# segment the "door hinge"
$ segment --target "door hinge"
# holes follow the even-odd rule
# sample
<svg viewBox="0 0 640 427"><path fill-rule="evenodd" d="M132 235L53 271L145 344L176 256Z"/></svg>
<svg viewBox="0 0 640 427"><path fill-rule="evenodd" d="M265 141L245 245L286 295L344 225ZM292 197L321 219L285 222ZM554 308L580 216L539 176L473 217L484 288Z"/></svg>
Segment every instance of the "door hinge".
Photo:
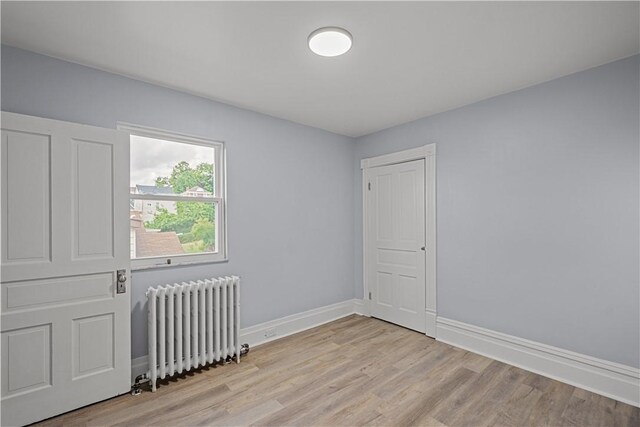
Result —
<svg viewBox="0 0 640 427"><path fill-rule="evenodd" d="M370 192L371 188L371 184L369 181L368 185L368 189Z"/></svg>
<svg viewBox="0 0 640 427"><path fill-rule="evenodd" d="M368 295L369 300L373 299L372 298L372 294L373 293L369 292Z"/></svg>

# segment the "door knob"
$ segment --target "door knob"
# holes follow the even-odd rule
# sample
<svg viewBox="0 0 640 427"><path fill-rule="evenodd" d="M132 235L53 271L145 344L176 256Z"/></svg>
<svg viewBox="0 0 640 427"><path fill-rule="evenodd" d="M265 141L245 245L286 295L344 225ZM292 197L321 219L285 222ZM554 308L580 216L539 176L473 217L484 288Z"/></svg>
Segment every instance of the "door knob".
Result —
<svg viewBox="0 0 640 427"><path fill-rule="evenodd" d="M423 245L421 248L422 251L425 251L426 249L425 245L424 247Z"/></svg>
<svg viewBox="0 0 640 427"><path fill-rule="evenodd" d="M117 270L117 293L125 293L126 291L126 279L127 281L126 274L126 270L122 269L124 270Z"/></svg>

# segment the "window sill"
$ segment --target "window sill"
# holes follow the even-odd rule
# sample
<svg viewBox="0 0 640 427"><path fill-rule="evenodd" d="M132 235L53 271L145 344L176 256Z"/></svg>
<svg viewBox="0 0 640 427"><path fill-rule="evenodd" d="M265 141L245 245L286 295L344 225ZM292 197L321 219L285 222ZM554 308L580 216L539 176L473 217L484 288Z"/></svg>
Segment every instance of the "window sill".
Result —
<svg viewBox="0 0 640 427"><path fill-rule="evenodd" d="M215 264L226 263L230 260L227 257L222 259L210 260L205 260L178 262L170 264L164 263L153 264L143 265L134 265L134 261L132 259L131 268L132 272L161 269L174 268L193 266L203 265L208 264Z"/></svg>

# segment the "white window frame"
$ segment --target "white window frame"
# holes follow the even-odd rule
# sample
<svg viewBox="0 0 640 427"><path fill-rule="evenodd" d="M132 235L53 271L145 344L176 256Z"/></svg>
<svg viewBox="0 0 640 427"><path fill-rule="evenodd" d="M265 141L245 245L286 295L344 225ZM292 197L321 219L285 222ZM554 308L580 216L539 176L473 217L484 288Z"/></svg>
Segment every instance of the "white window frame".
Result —
<svg viewBox="0 0 640 427"><path fill-rule="evenodd" d="M205 263L228 262L227 251L227 230L226 219L227 209L226 186L226 152L224 142L196 136L122 122L117 122L117 129L125 131L132 135L165 140L175 142L214 148L214 197L167 195L130 195L130 200L177 201L185 201L217 203L216 214L217 220L216 229L216 236L218 253L187 254L178 254L170 256L148 257L131 259L131 270L139 270L153 268L163 268L184 265Z"/></svg>

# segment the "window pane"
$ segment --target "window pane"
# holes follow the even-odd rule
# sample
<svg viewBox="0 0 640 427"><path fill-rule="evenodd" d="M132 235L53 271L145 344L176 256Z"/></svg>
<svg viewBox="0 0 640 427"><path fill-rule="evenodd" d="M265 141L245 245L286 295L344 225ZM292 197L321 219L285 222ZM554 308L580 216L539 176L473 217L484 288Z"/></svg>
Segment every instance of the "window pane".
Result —
<svg viewBox="0 0 640 427"><path fill-rule="evenodd" d="M214 192L214 163L215 149L211 147L131 135L131 157L130 190L131 194L145 194L186 195L200 197L212 196Z"/></svg>
<svg viewBox="0 0 640 427"><path fill-rule="evenodd" d="M131 199L130 204L130 236L131 258L162 257L199 253L218 253L217 245L216 224L216 213L217 203L185 201L167 201Z"/></svg>

